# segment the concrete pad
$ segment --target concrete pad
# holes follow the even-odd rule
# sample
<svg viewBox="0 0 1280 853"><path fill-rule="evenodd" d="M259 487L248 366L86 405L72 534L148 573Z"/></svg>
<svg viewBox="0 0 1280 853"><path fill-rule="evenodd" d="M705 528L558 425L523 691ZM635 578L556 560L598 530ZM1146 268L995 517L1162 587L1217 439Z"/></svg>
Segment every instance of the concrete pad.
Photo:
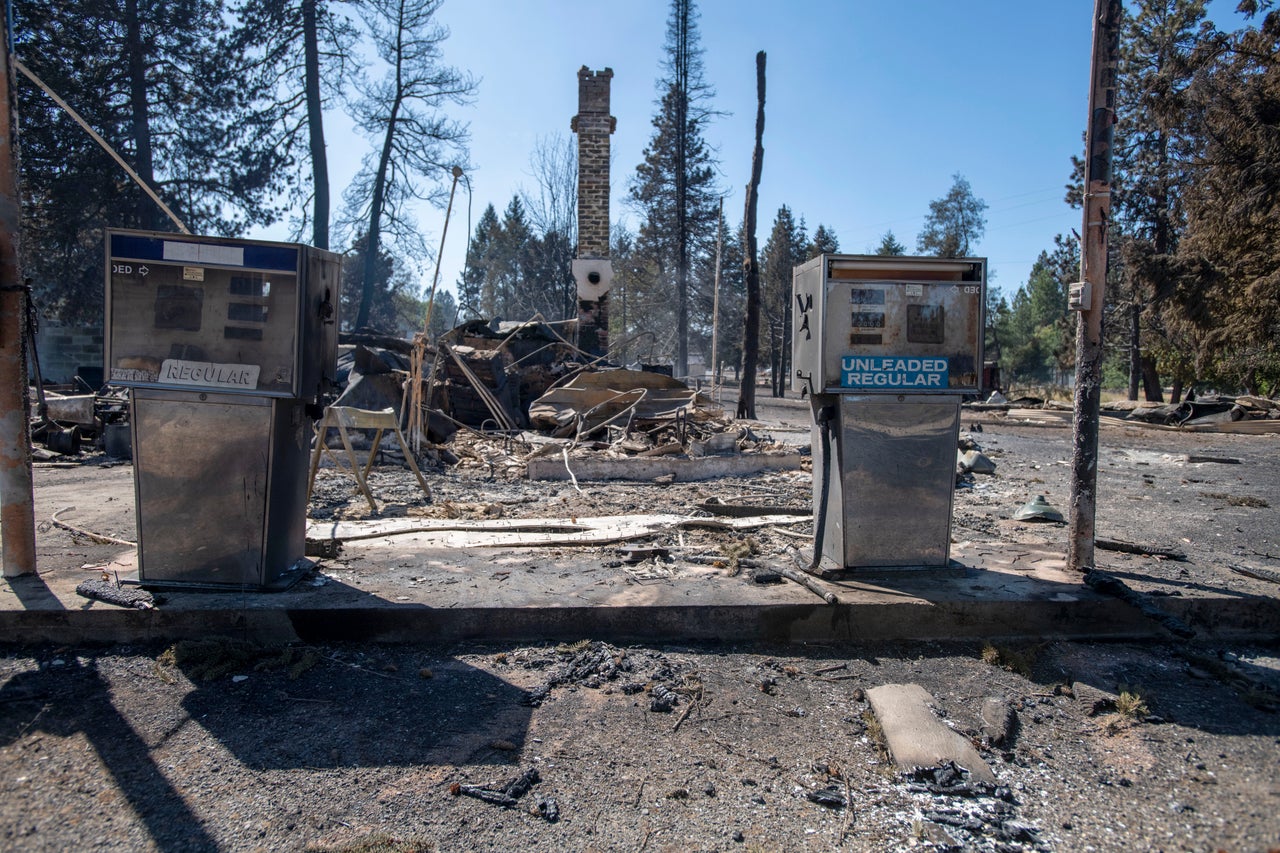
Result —
<svg viewBox="0 0 1280 853"><path fill-rule="evenodd" d="M1097 594L1065 570L1063 554L1043 547L963 543L953 546L954 569L857 575L854 580L816 582L837 595L839 603L831 606L795 583L756 585L745 572L732 577L726 568L682 561L680 548L672 548L672 560L625 565L617 545L590 545L458 547L435 532L414 532L349 542L338 560L322 561L317 574L286 591L166 592L156 611L131 611L76 596L74 586L104 569L125 579L136 574L136 551L121 548L99 563L0 582L0 641L133 642L226 634L272 642L341 640L392 642L447 641L470 639L537 641L606 638L616 641L841 642L923 639L976 640L1165 637L1163 629L1120 601ZM1280 601L1205 594L1162 602L1173 613L1222 637L1274 635L1280 627Z"/></svg>
<svg viewBox="0 0 1280 853"><path fill-rule="evenodd" d="M932 768L951 761L968 771L973 781L995 784L995 775L967 738L947 727L929 707L933 697L917 684L892 684L871 688L866 695L880 725L893 760L904 771L909 772L922 768Z"/></svg>

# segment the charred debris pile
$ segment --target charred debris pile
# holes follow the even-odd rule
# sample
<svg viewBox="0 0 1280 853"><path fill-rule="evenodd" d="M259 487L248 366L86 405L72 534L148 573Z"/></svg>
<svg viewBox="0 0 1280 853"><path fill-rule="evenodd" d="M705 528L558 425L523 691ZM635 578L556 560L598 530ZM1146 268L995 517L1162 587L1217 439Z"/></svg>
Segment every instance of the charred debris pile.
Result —
<svg viewBox="0 0 1280 853"><path fill-rule="evenodd" d="M772 440L732 421L708 394L670 375L670 370L645 364L625 368L585 354L562 336L554 324L537 321L493 325L477 319L456 328L434 343L421 346L421 365L414 369L414 342L381 336L353 334L343 336L338 361L338 382L344 389L332 405L375 410L395 408L407 438L420 456L448 465L480 453L492 463L495 450L504 449L508 467L524 467L529 459L546 456L644 457L707 456L776 451ZM415 381L420 382L417 398L425 415L416 427L412 415Z"/></svg>

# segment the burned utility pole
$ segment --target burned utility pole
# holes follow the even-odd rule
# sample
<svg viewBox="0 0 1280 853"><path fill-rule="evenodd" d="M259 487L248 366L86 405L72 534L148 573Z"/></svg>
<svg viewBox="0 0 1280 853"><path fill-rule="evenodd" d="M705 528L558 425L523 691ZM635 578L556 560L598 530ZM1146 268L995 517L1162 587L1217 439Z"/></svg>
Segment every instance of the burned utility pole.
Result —
<svg viewBox="0 0 1280 853"><path fill-rule="evenodd" d="M766 51L759 51L756 56L757 107L751 177L746 190L743 231L744 237L744 275L746 290L745 324L743 342L742 371L736 415L740 419L752 419L756 418L755 401L755 383L759 349L760 293L759 270L757 260L756 224L758 203L758 189L761 178L764 152L762 141L765 121L766 63Z"/></svg>
<svg viewBox="0 0 1280 853"><path fill-rule="evenodd" d="M571 130L578 135L578 200L577 246L571 272L576 282L578 312L577 347L591 356L604 356L608 351L608 292L612 283L613 272L610 257L610 136L616 128L616 119L610 115L610 82L614 72L609 68L594 73L584 65L578 72L579 92L579 112L571 121Z"/></svg>
<svg viewBox="0 0 1280 853"><path fill-rule="evenodd" d="M20 224L20 204L16 142L16 95L13 85L13 66L9 50L9 22L6 18L4 33L0 35L0 183L0 536L3 559L3 576L9 578L36 572L35 534L30 439L30 400L27 389L27 313L30 309L28 289L22 281L18 264Z"/></svg>
<svg viewBox="0 0 1280 853"><path fill-rule="evenodd" d="M1073 431L1073 455L1069 505L1068 567L1076 571L1088 571L1094 564L1098 439L1103 352L1102 325L1107 268L1107 233L1109 219L1120 31L1123 12L1121 0L1095 0L1091 77L1084 180L1081 281L1072 287L1070 305L1078 311Z"/></svg>

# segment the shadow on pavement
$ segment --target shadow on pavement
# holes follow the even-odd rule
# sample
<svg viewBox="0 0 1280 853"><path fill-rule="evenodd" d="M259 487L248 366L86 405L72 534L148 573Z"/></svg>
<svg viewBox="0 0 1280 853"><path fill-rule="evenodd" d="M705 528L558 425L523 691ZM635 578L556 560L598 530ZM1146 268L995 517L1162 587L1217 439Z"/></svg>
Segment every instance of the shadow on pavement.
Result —
<svg viewBox="0 0 1280 853"><path fill-rule="evenodd" d="M181 702L188 715L249 767L260 769L363 767L511 762L525 739L531 709L521 704L526 692L487 673L453 659L430 658L426 652L409 647L376 647L373 654L342 648L320 647L303 652L317 656L315 664L292 679L286 668L262 672L247 670L248 677L237 683L228 675L206 683L193 673L187 673L196 687ZM515 749L494 749L494 741L504 741Z"/></svg>
<svg viewBox="0 0 1280 853"><path fill-rule="evenodd" d="M142 824L157 850L200 851L220 849L198 810L207 799L189 786L192 778L216 782L227 752L246 768L258 771L517 763L527 737L531 709L523 703L525 691L455 659L408 647L354 649L330 646L295 651L292 665L257 668L252 660L207 679L195 666L169 664L163 654L152 664L145 659L161 651L143 652L142 669L100 667L99 660L113 655L112 651L68 650L36 655L40 669L18 673L0 686L0 749L28 743L30 734L61 738L84 736L92 746L111 785ZM93 795L102 785L86 777L64 795L87 820L103 803ZM181 706L157 739L155 714ZM274 647L261 660L279 659L281 650ZM181 755L182 770L174 771L174 754ZM210 749L210 739L225 749Z"/></svg>
<svg viewBox="0 0 1280 853"><path fill-rule="evenodd" d="M34 730L62 738L82 734L88 739L115 784L148 831L157 848L163 851L203 851L217 849L217 845L204 829L201 821L190 809L154 761L151 750L113 703L111 686L101 677L94 660L69 656L63 666L19 674L0 687L0 745L7 746Z"/></svg>

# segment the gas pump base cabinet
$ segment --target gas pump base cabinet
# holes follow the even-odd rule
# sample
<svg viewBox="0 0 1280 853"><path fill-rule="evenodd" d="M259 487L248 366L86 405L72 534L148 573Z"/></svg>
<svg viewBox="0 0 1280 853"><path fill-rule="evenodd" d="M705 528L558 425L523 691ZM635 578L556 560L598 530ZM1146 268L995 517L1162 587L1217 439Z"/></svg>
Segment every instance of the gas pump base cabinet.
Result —
<svg viewBox="0 0 1280 853"><path fill-rule="evenodd" d="M793 388L811 399L816 549L823 570L948 567L954 478L962 396L980 392L985 298L985 260L843 255L822 255L795 269L793 281Z"/></svg>
<svg viewBox="0 0 1280 853"><path fill-rule="evenodd" d="M335 377L340 256L306 246L149 232L109 231L106 240L106 381L131 388L131 415L139 548L139 580L146 586L258 589L284 588L309 564L305 557L306 488L312 420Z"/></svg>

